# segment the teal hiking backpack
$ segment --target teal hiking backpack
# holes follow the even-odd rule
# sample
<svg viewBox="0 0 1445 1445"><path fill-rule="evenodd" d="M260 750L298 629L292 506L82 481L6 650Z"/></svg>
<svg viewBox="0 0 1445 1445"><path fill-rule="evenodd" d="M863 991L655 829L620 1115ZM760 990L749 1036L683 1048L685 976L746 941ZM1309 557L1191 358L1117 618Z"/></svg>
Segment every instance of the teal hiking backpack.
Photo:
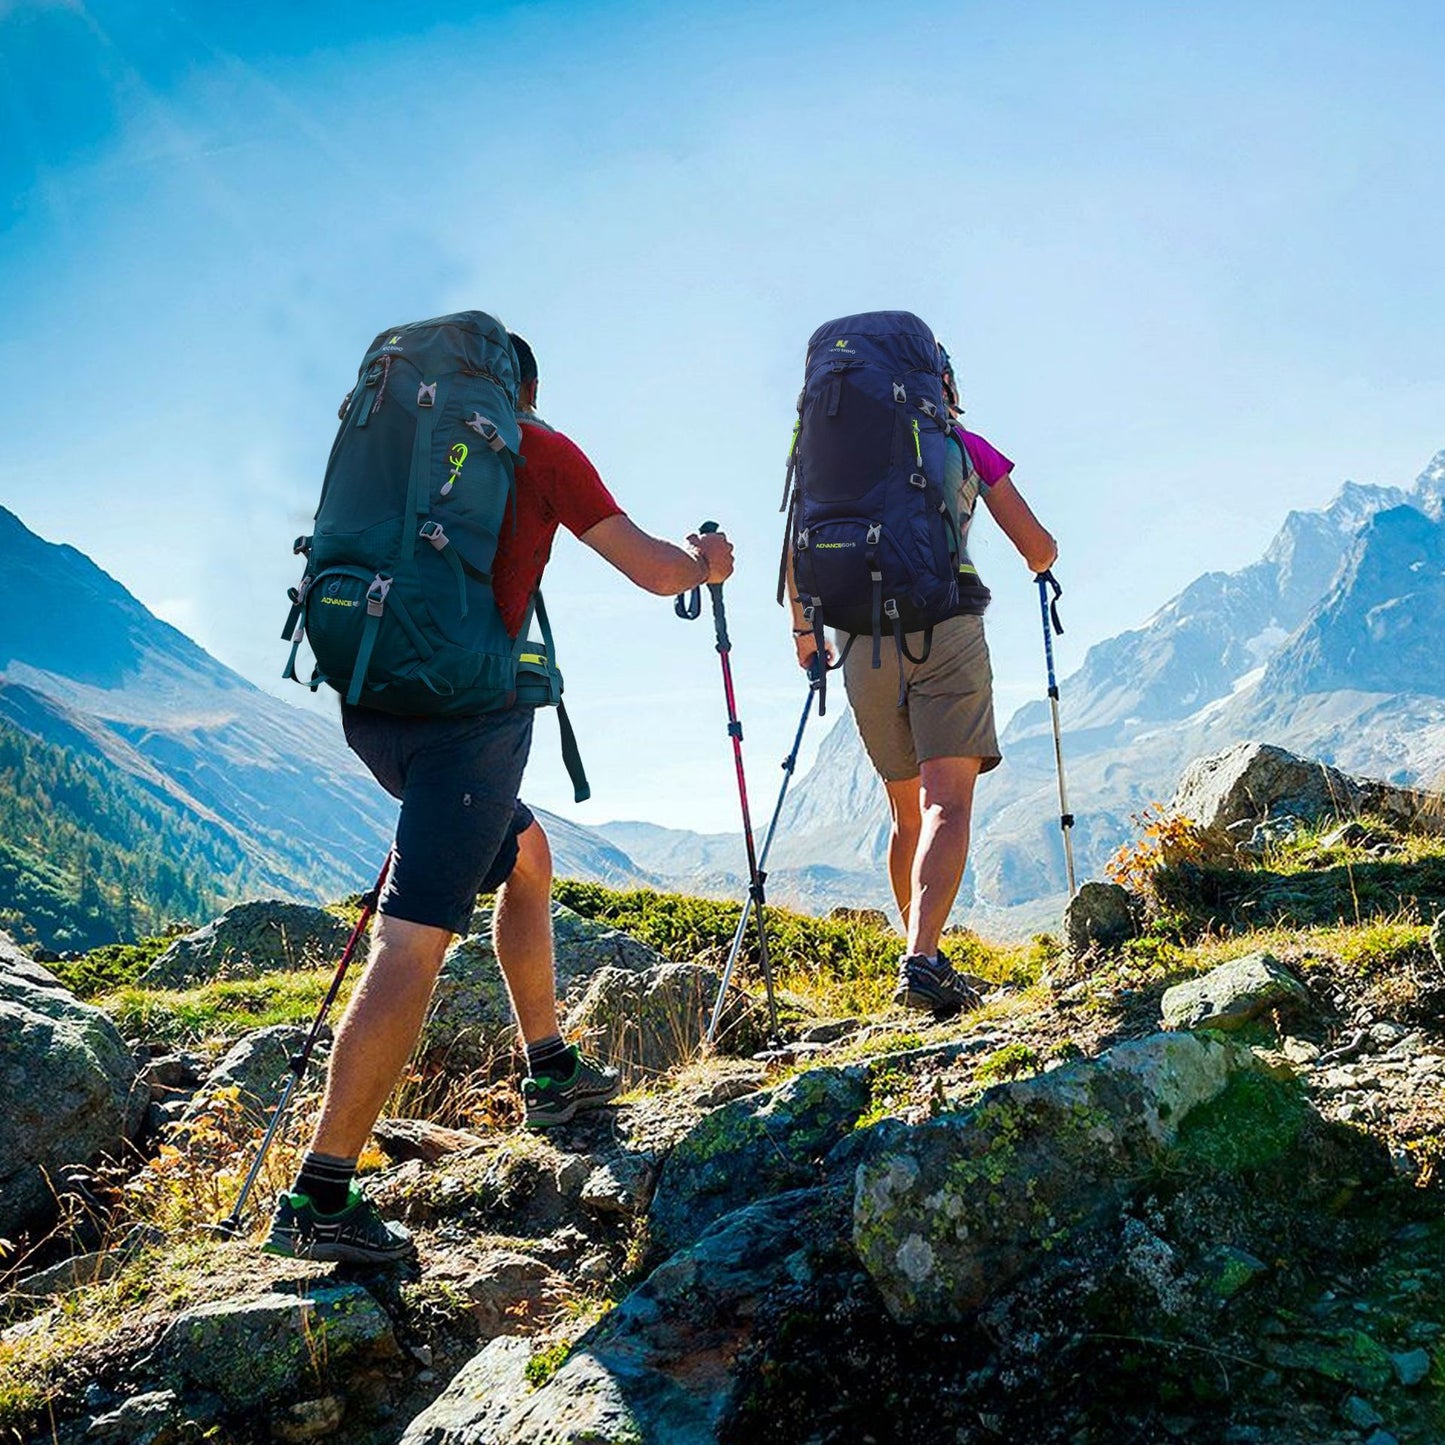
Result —
<svg viewBox="0 0 1445 1445"><path fill-rule="evenodd" d="M506 708L518 701L558 707L564 757L580 803L590 792L561 698L562 684L541 592L535 594L517 639L509 636L492 591L491 570L503 527L513 524L520 437L516 411L518 363L505 326L489 315L471 310L403 326L377 335L362 360L355 386L343 403L311 535L297 538L294 549L306 562L282 636L293 644L283 676L299 682L295 660L304 637L316 658L308 686L330 685L350 704L410 716L470 716ZM534 614L543 638L528 636Z"/></svg>

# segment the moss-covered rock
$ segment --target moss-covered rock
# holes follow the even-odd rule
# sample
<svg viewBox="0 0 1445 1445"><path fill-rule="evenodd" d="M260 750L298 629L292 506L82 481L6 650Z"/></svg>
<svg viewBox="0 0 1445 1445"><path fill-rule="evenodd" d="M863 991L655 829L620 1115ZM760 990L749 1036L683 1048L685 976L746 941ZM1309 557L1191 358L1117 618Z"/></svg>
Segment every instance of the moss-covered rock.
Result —
<svg viewBox="0 0 1445 1445"><path fill-rule="evenodd" d="M341 1373L367 1363L388 1361L400 1353L389 1317L368 1291L351 1283L313 1283L294 1293L274 1291L250 1300L228 1300L197 1307L174 1318L157 1345L151 1364L171 1385L212 1391L231 1409L248 1409L270 1402L281 1403L311 1395Z"/></svg>
<svg viewBox="0 0 1445 1445"><path fill-rule="evenodd" d="M1161 1010L1163 1026L1169 1029L1238 1029L1272 1010L1295 1016L1312 1013L1315 1007L1307 987L1269 952L1256 952L1222 964L1205 975L1172 986L1162 995Z"/></svg>
<svg viewBox="0 0 1445 1445"><path fill-rule="evenodd" d="M229 978L252 978L269 972L290 971L335 962L351 931L344 920L322 908L273 899L245 903L234 907L199 930L176 939L140 977L141 984L153 988L178 988Z"/></svg>
<svg viewBox="0 0 1445 1445"><path fill-rule="evenodd" d="M1247 1049L1185 1035L1159 1035L1120 1046L1095 1062L1072 1065L1026 1081L995 1087L972 1109L887 1135L879 1152L858 1169L854 1203L854 1244L895 1319L947 1321L977 1308L1034 1264L1063 1246L1076 1230L1107 1217L1152 1168L1194 1110L1220 1097L1241 1074L1269 1078Z"/></svg>
<svg viewBox="0 0 1445 1445"><path fill-rule="evenodd" d="M778 1087L738 1099L703 1117L673 1150L663 1168L648 1217L651 1244L664 1256L696 1240L709 1226L731 1212L766 1197L817 1183L821 1159L848 1133L870 1101L867 1074L863 1068L820 1068L798 1074Z"/></svg>

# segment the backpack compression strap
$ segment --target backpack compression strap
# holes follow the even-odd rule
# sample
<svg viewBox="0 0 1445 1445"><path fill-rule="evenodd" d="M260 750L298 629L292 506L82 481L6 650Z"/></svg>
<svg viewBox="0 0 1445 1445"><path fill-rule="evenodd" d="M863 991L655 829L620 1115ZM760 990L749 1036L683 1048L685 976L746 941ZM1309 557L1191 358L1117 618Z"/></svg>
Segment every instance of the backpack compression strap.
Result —
<svg viewBox="0 0 1445 1445"><path fill-rule="evenodd" d="M574 732L563 701L559 695L557 706L563 760L574 789L574 801L580 803L590 799L591 792ZM549 665L555 666L555 647L543 598L539 590L534 597L535 612L547 651Z"/></svg>

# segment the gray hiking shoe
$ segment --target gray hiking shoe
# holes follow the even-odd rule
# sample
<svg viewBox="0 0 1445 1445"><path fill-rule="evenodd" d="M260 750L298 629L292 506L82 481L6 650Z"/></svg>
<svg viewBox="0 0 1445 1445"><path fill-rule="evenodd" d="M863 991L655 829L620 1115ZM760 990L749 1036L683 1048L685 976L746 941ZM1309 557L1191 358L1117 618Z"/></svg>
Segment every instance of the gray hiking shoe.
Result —
<svg viewBox="0 0 1445 1445"><path fill-rule="evenodd" d="M575 1063L571 1077L560 1080L544 1075L523 1080L522 1091L526 1114L525 1123L532 1128L544 1128L568 1122L578 1113L606 1106L622 1088L619 1072L588 1058L574 1045L568 1047Z"/></svg>
<svg viewBox="0 0 1445 1445"><path fill-rule="evenodd" d="M923 1011L952 1013L979 1008L983 1001L980 992L952 968L942 951L933 957L917 954L904 956L900 961L898 982L893 998L895 1004Z"/></svg>
<svg viewBox="0 0 1445 1445"><path fill-rule="evenodd" d="M409 1232L401 1225L383 1221L375 1205L353 1184L346 1207L339 1214L320 1214L306 1194L280 1193L263 1251L272 1254L315 1261L385 1264L414 1253L415 1245Z"/></svg>

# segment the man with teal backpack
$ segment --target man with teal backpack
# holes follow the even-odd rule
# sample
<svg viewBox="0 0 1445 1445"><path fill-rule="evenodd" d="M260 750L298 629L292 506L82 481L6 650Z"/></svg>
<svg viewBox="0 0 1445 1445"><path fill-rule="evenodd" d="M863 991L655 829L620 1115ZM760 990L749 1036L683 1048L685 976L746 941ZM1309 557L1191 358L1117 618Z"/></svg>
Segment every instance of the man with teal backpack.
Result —
<svg viewBox="0 0 1445 1445"><path fill-rule="evenodd" d="M523 1088L530 1123L546 1125L610 1101L618 1078L561 1041L551 994L550 867L545 838L518 797L536 705L560 702L561 682L538 586L558 526L565 526L641 588L665 597L731 575L733 548L721 532L673 544L643 532L626 516L580 448L537 416L538 371L531 348L489 315L465 312L383 332L368 350L355 387L343 406L312 535L296 545L308 560L287 627L294 653L304 633L316 657L312 688L325 681L343 695L343 724L349 744L402 806L365 972L337 1029L322 1112L294 1187L277 1202L266 1250L310 1259L379 1262L406 1255L414 1246L404 1227L384 1221L354 1183L357 1156L415 1045L445 952L470 919L479 889L500 886L497 948L527 1041L530 1076ZM565 723L564 748L580 801L587 791ZM544 636L528 637L534 615Z"/></svg>

